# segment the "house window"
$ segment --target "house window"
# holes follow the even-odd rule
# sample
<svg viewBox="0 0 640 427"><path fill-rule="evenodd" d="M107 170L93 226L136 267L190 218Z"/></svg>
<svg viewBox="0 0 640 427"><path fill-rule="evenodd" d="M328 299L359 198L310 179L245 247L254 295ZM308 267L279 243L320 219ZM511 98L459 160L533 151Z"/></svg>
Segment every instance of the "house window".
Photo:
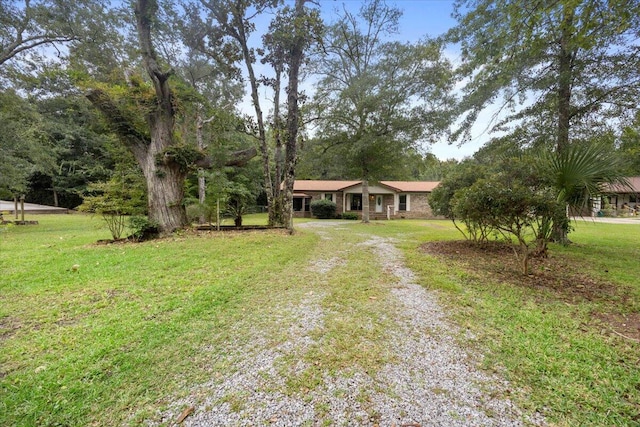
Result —
<svg viewBox="0 0 640 427"><path fill-rule="evenodd" d="M303 211L306 212L310 211L310 198L306 197L294 197L293 200L293 210L297 212Z"/></svg>
<svg viewBox="0 0 640 427"><path fill-rule="evenodd" d="M351 210L353 210L358 211L362 209L362 195L360 194L352 194L351 197Z"/></svg>
<svg viewBox="0 0 640 427"><path fill-rule="evenodd" d="M407 195L405 194L400 194L399 197L399 206L398 210L401 211L406 211L407 209Z"/></svg>
<svg viewBox="0 0 640 427"><path fill-rule="evenodd" d="M335 201L333 199L333 193L324 193L324 199L331 201Z"/></svg>
<svg viewBox="0 0 640 427"><path fill-rule="evenodd" d="M629 202L632 203L637 203L637 196L635 194L631 194L629 197Z"/></svg>

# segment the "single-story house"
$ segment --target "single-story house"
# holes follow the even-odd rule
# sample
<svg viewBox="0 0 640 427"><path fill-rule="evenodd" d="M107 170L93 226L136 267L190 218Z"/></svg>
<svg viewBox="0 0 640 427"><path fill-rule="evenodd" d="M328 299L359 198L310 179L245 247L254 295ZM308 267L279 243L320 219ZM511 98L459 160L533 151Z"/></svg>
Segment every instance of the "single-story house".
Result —
<svg viewBox="0 0 640 427"><path fill-rule="evenodd" d="M369 213L371 219L416 218L433 218L427 197L440 182L424 181L380 181L369 184ZM327 199L335 202L337 206L336 213L340 214L348 212L356 213L360 218L362 214L362 181L358 180L343 181L333 180L295 180L294 185L293 203L294 217L311 217L310 205L313 200Z"/></svg>

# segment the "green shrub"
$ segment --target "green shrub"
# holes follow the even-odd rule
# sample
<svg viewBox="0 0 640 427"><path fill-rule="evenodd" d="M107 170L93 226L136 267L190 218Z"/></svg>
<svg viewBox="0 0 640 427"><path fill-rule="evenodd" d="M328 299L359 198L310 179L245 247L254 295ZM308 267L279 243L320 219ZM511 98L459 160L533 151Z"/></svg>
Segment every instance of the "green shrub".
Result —
<svg viewBox="0 0 640 427"><path fill-rule="evenodd" d="M346 212L341 214L341 219L348 220L358 220L358 216L356 213L350 212Z"/></svg>
<svg viewBox="0 0 640 427"><path fill-rule="evenodd" d="M335 218L336 214L336 203L326 199L319 200L311 201L310 208L313 215L320 219L328 219Z"/></svg>
<svg viewBox="0 0 640 427"><path fill-rule="evenodd" d="M159 225L155 222L150 220L145 216L131 216L129 219L129 229L131 233L131 238L137 241L148 240L156 237L159 233Z"/></svg>
<svg viewBox="0 0 640 427"><path fill-rule="evenodd" d="M83 203L77 208L81 211L98 214L102 216L109 229L114 240L120 240L126 227L126 218L131 215L139 215L144 213L146 206L146 192L138 173L139 169L124 169L117 171L108 181L89 184L87 188L88 193L84 197Z"/></svg>

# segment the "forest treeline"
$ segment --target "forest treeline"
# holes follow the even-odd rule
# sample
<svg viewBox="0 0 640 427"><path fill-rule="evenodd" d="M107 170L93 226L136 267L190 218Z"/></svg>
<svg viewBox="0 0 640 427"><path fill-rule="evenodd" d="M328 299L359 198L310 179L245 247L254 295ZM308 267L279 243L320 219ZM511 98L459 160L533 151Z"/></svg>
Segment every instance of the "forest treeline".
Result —
<svg viewBox="0 0 640 427"><path fill-rule="evenodd" d="M236 218L259 204L268 208L270 224L292 228L293 179L440 180L471 165L510 164L504 159L561 157L576 145L606 147L592 152L615 154L617 176L640 176L640 3L633 0L569 0L532 2L475 0L454 2L455 26L443 35L399 42L401 10L391 2L372 0L361 2L359 10L335 3L336 17L327 21L323 2L263 0L210 1L206 0L104 2L97 0L0 0L0 198L9 199L26 195L26 201L91 210L119 209L123 214L146 215L164 233L184 226L193 220L211 220L217 206ZM459 145L477 137L479 119L485 111L497 111L490 122L479 127L493 137L467 160L439 159L429 152L429 145L440 140ZM239 108L245 94L251 101L249 108Z"/></svg>

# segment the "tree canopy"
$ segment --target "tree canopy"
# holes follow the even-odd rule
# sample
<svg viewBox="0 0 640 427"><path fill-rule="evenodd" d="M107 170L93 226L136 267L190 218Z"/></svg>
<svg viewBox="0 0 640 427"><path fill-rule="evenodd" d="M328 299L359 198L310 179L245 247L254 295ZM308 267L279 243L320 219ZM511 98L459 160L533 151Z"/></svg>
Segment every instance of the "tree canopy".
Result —
<svg viewBox="0 0 640 427"><path fill-rule="evenodd" d="M450 100L448 93L451 84L450 65L442 56L440 44L427 39L418 43L404 43L388 40L388 36L396 30L401 12L379 0L365 2L357 16L345 10L339 20L328 28L317 58L314 71L319 75L312 112L316 120L318 139L314 143L321 146L323 151L336 150L346 164L352 175L366 181L384 178L405 153L425 142L437 140L448 124L445 105ZM364 194L364 221L368 221L368 195Z"/></svg>
<svg viewBox="0 0 640 427"><path fill-rule="evenodd" d="M640 3L634 0L543 1L526 3L510 0L458 0L455 4L458 25L447 33L445 39L460 46L461 63L457 71L464 86L459 111L463 118L455 137L469 140L471 128L485 108L495 103L501 107L494 118L494 129L518 133L523 144L542 143L551 144L559 151L567 147L571 139L584 138L609 125L621 128L630 113L637 109L637 101L640 89Z"/></svg>

